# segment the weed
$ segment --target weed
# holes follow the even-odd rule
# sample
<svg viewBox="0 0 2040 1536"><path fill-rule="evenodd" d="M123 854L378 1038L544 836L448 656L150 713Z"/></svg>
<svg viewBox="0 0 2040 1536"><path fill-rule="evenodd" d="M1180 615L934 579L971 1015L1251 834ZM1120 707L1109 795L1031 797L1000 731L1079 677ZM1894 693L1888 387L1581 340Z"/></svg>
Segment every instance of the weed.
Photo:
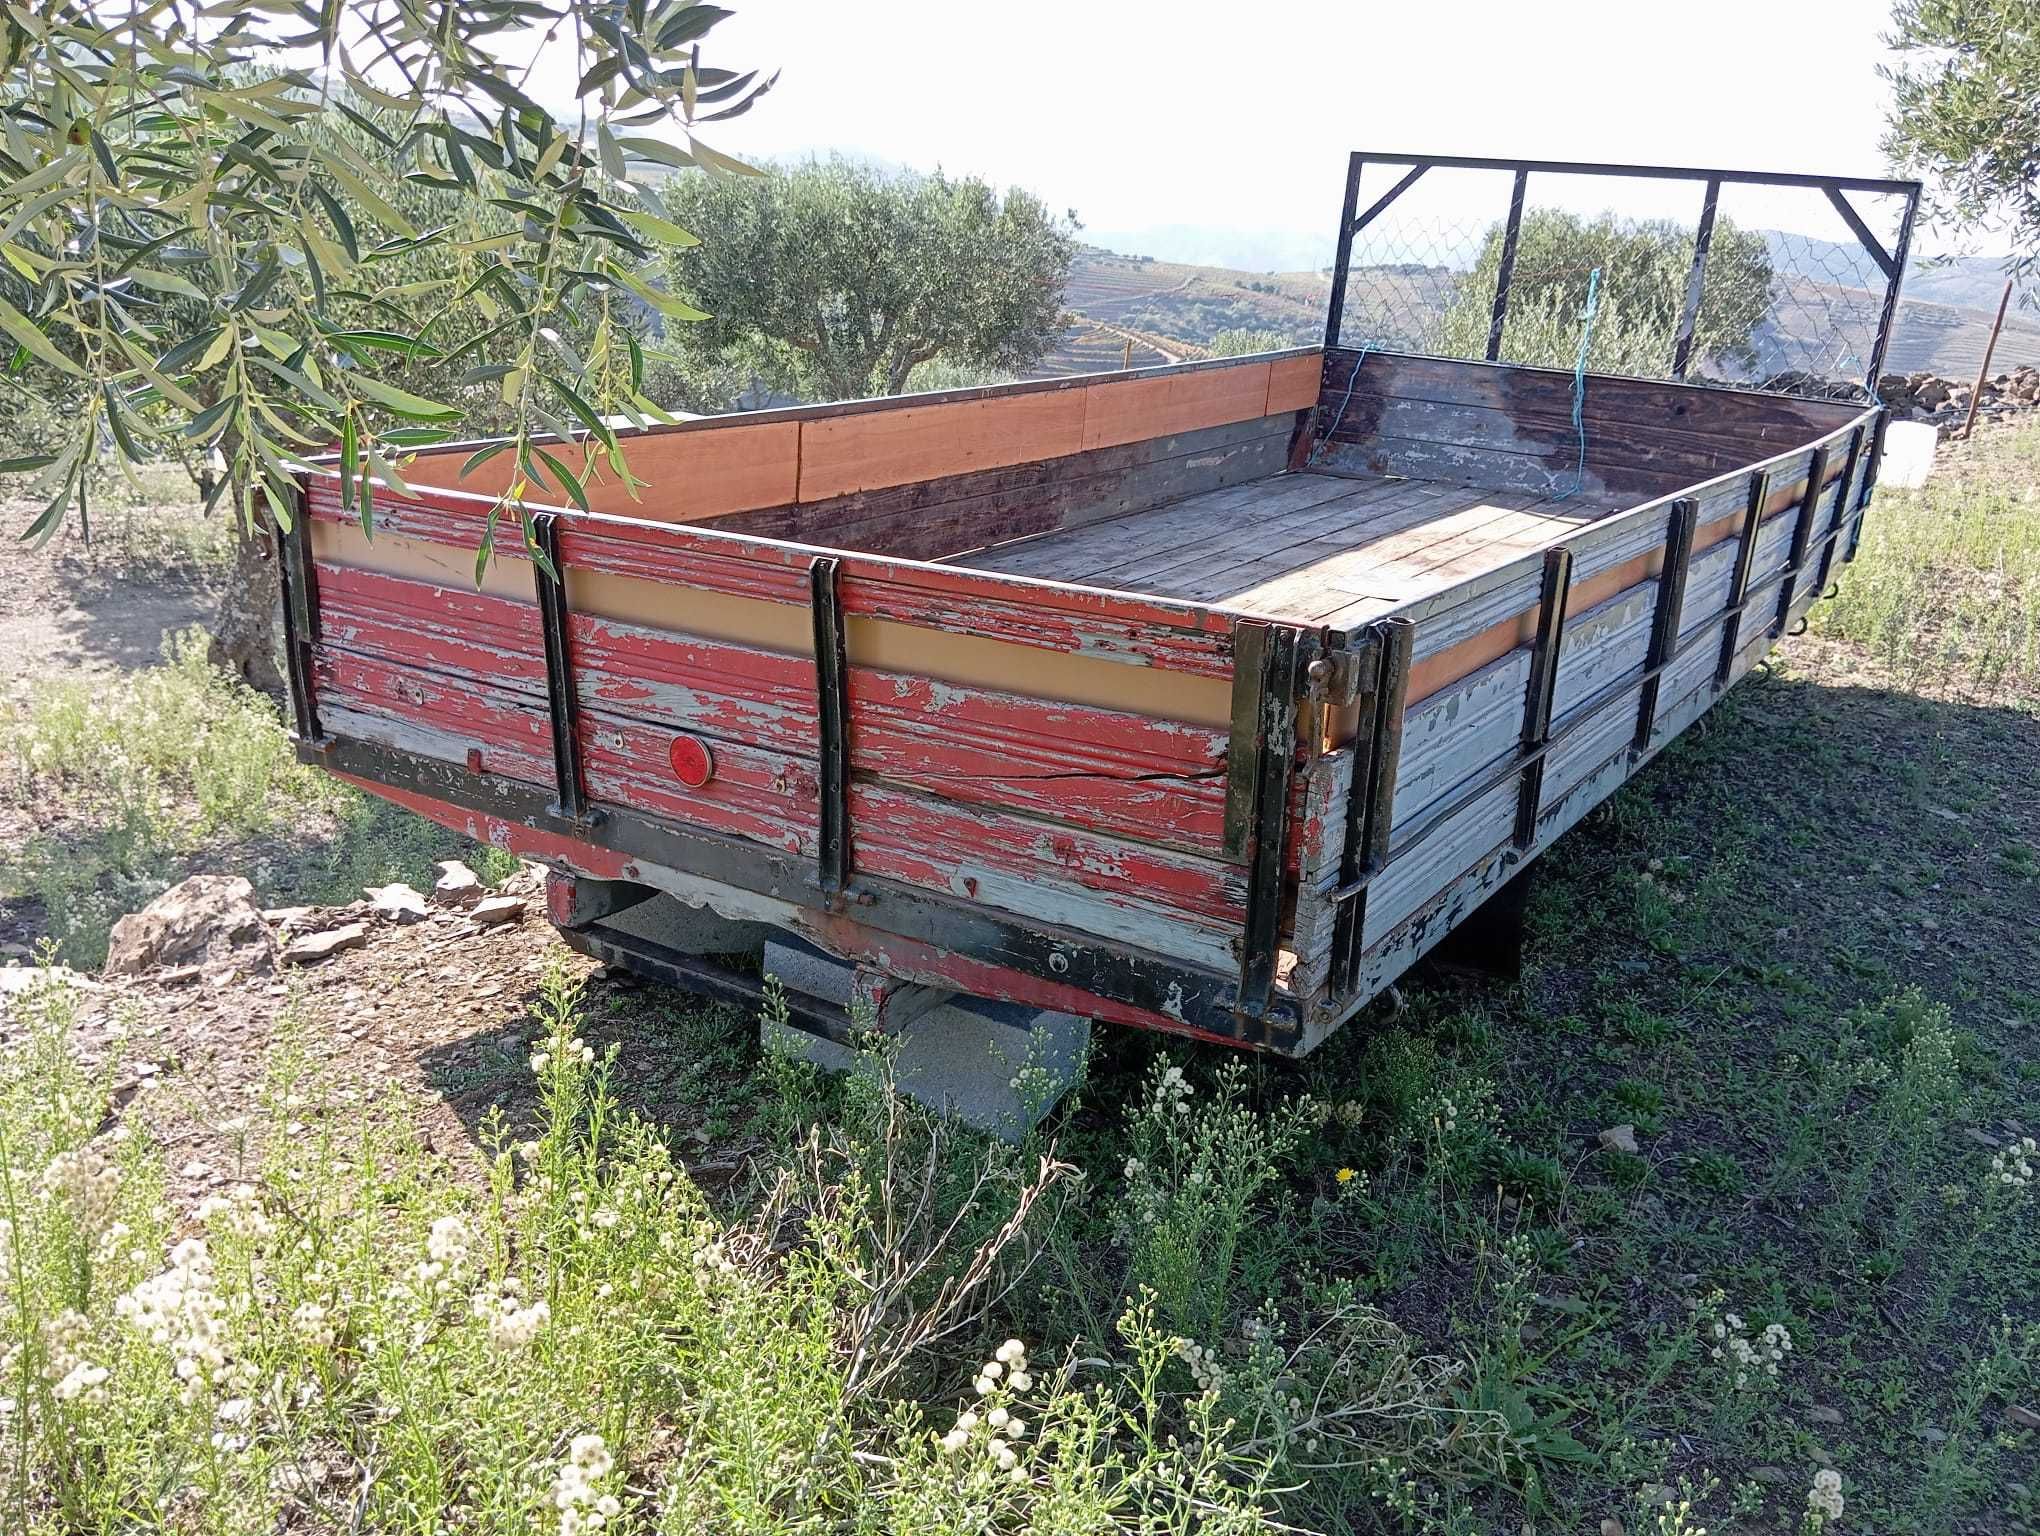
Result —
<svg viewBox="0 0 2040 1536"><path fill-rule="evenodd" d="M114 921L196 868L226 866L247 874L263 898L351 901L364 885L403 877L425 884L432 860L445 856L451 837L430 824L296 762L289 737L272 703L209 665L205 637L196 629L167 642L164 662L109 687L99 681L65 680L44 688L10 730L6 745L19 773L14 795L25 805L59 795L69 818L0 862L0 888L31 896L43 906L48 931L75 965L96 966L104 957L107 933ZM477 848L473 855L486 879L502 879L517 863L499 850Z"/></svg>

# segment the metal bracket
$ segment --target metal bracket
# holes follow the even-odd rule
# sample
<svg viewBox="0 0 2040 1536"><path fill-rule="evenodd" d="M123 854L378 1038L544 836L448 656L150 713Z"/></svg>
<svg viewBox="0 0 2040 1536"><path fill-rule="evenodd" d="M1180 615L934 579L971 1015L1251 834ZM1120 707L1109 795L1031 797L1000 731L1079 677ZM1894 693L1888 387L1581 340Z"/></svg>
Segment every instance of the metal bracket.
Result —
<svg viewBox="0 0 2040 1536"><path fill-rule="evenodd" d="M1249 869L1236 1011L1245 1025L1258 1026L1266 1018L1275 983L1284 895L1284 873L1289 805L1297 754L1298 695L1306 662L1304 633L1296 626L1242 619L1234 627L1235 676L1227 794L1227 849L1237 846Z"/></svg>
<svg viewBox="0 0 2040 1536"><path fill-rule="evenodd" d="M560 546L557 512L540 512L532 518L532 536L544 563L533 571L545 657L549 719L555 771L556 813L569 821L585 824L599 820L604 813L590 806L585 790L578 725L578 702L571 662L568 611Z"/></svg>
<svg viewBox="0 0 2040 1536"><path fill-rule="evenodd" d="M1888 407L1879 411L1873 431L1862 485L1857 494L1847 543L1841 555L1845 563L1853 562L1859 547L1864 516L1873 493L1881 464L1887 427L1892 417Z"/></svg>
<svg viewBox="0 0 2040 1536"><path fill-rule="evenodd" d="M1339 887L1332 896L1337 905L1330 968L1330 991L1334 1003L1349 1000L1357 989L1362 952L1367 892L1372 876L1387 862L1415 629L1414 621L1398 617L1376 624L1373 674L1363 686L1359 726L1355 739Z"/></svg>
<svg viewBox="0 0 2040 1536"><path fill-rule="evenodd" d="M1824 445L1814 450L1809 468L1807 481L1795 522L1792 543L1781 581L1776 614L1769 630L1774 635L1781 634L1789 621L1798 576L1806 560L1819 500L1824 491L1829 451Z"/></svg>
<svg viewBox="0 0 2040 1536"><path fill-rule="evenodd" d="M1719 178L1709 178L1705 184L1701 213L1696 230L1693 255L1676 338L1672 374L1674 380L1684 380L1689 369L1703 294L1706 270L1716 218L1721 184Z"/></svg>
<svg viewBox="0 0 2040 1536"><path fill-rule="evenodd" d="M1658 581L1657 600L1645 665L1646 675L1640 690L1639 712L1633 750L1640 754L1648 750L1653 735L1662 679L1662 668L1676 647L1699 509L1698 498L1680 497L1671 504L1665 549Z"/></svg>
<svg viewBox="0 0 2040 1536"><path fill-rule="evenodd" d="M318 717L312 679L312 651L319 637L320 617L309 535L309 508L302 487L296 488L287 531L278 523L279 569L287 681L295 728L300 741L313 746L325 740ZM276 521L274 508L270 509L272 522Z"/></svg>
<svg viewBox="0 0 2040 1536"><path fill-rule="evenodd" d="M1850 502L1855 475L1862 452L1864 432L1860 425L1851 433L1843 470L1839 480L1834 507L1822 545L1813 586L1817 599L1826 592L1842 529L1851 515Z"/></svg>
<svg viewBox="0 0 2040 1536"><path fill-rule="evenodd" d="M1748 495L1746 521L1741 531L1726 604L1728 617L1724 625L1721 653L1716 671L1715 686L1722 689L1730 682L1739 648L1742 610L1747 598L1757 542L1760 536L1771 488L1771 471L1765 470L1753 474Z"/></svg>
<svg viewBox="0 0 2040 1536"><path fill-rule="evenodd" d="M1521 740L1522 752L1532 755L1523 767L1513 842L1517 852L1527 852L1536 840L1536 824L1540 813L1546 756L1544 749L1550 731L1562 640L1572 575L1573 556L1570 548L1558 547L1546 551L1536 639L1533 648Z"/></svg>
<svg viewBox="0 0 2040 1536"><path fill-rule="evenodd" d="M839 589L840 559L826 556L813 559L810 568L811 603L818 711L820 793L818 871L820 887L833 906L842 906L851 872L851 838L848 793L848 739L849 717L847 652Z"/></svg>
<svg viewBox="0 0 2040 1536"><path fill-rule="evenodd" d="M1490 327L1484 355L1489 362L1498 360L1501 352L1527 185L1528 170L1519 168L1513 177L1512 192L1498 264L1496 287L1492 302Z"/></svg>

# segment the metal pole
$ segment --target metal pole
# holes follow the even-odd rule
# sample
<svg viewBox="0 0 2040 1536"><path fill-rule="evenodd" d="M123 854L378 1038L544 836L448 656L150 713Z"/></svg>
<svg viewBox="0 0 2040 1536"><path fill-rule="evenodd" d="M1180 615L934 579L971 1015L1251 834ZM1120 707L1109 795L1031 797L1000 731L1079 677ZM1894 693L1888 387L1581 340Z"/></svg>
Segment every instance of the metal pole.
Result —
<svg viewBox="0 0 2040 1536"><path fill-rule="evenodd" d="M1711 179L1706 183L1702 209L1696 232L1694 250L1676 341L1672 376L1679 381L1685 378L1691 357L1704 286L1705 273L1716 217L1720 185L1719 179Z"/></svg>
<svg viewBox="0 0 2040 1536"><path fill-rule="evenodd" d="M2013 290L2014 280L2007 278L1978 372L1965 418L1962 435L1965 440L1970 437L1979 403L1981 390L1988 376L1990 364Z"/></svg>
<svg viewBox="0 0 2040 1536"><path fill-rule="evenodd" d="M1871 401L1878 399L1878 387L1891 330L1896 318L1900 290L1919 204L1920 188L1914 183L1908 193L1893 256L1893 268L1887 282L1886 292L1866 379L1866 390Z"/></svg>
<svg viewBox="0 0 2040 1536"><path fill-rule="evenodd" d="M1509 294L1516 257L1527 184L1527 169L1517 169L1513 180L1511 200L1498 267L1497 279L1485 356L1489 362L1499 360L1505 326Z"/></svg>
<svg viewBox="0 0 2040 1536"><path fill-rule="evenodd" d="M1335 257L1324 342L1327 351L1339 345L1359 186L1365 158L1357 152L1350 155Z"/></svg>

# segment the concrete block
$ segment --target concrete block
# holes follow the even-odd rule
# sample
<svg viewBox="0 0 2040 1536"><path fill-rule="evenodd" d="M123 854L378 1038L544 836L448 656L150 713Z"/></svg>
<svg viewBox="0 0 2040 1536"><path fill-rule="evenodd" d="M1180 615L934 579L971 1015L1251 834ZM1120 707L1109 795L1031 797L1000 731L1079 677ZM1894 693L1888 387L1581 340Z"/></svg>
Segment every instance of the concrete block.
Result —
<svg viewBox="0 0 2040 1536"><path fill-rule="evenodd" d="M1089 1042L1089 1018L1007 1002L953 995L944 1000L910 999L911 1012L883 1032L900 1041L895 1071L900 1089L916 1102L1013 1143L1023 1138L1079 1079ZM803 944L776 939L767 944L765 969L789 990L847 1006L859 983L856 967ZM856 1067L858 1052L793 1027L761 1021L761 1041L765 1046L838 1072Z"/></svg>
<svg viewBox="0 0 2040 1536"><path fill-rule="evenodd" d="M631 936L647 939L681 953L694 956L759 954L776 930L765 923L728 919L705 907L691 906L664 892L601 919L604 926Z"/></svg>

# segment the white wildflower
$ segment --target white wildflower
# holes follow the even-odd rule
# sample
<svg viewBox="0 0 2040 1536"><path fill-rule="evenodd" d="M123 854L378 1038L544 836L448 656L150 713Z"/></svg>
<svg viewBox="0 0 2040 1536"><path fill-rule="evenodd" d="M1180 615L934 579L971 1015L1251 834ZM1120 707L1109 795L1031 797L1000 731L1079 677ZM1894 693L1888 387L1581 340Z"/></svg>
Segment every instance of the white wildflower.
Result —
<svg viewBox="0 0 2040 1536"><path fill-rule="evenodd" d="M1815 1474L1807 1496L1808 1511L1825 1524L1840 1521L1844 1506L1844 1499L1841 1491L1842 1479L1840 1472L1831 1469L1822 1469Z"/></svg>

